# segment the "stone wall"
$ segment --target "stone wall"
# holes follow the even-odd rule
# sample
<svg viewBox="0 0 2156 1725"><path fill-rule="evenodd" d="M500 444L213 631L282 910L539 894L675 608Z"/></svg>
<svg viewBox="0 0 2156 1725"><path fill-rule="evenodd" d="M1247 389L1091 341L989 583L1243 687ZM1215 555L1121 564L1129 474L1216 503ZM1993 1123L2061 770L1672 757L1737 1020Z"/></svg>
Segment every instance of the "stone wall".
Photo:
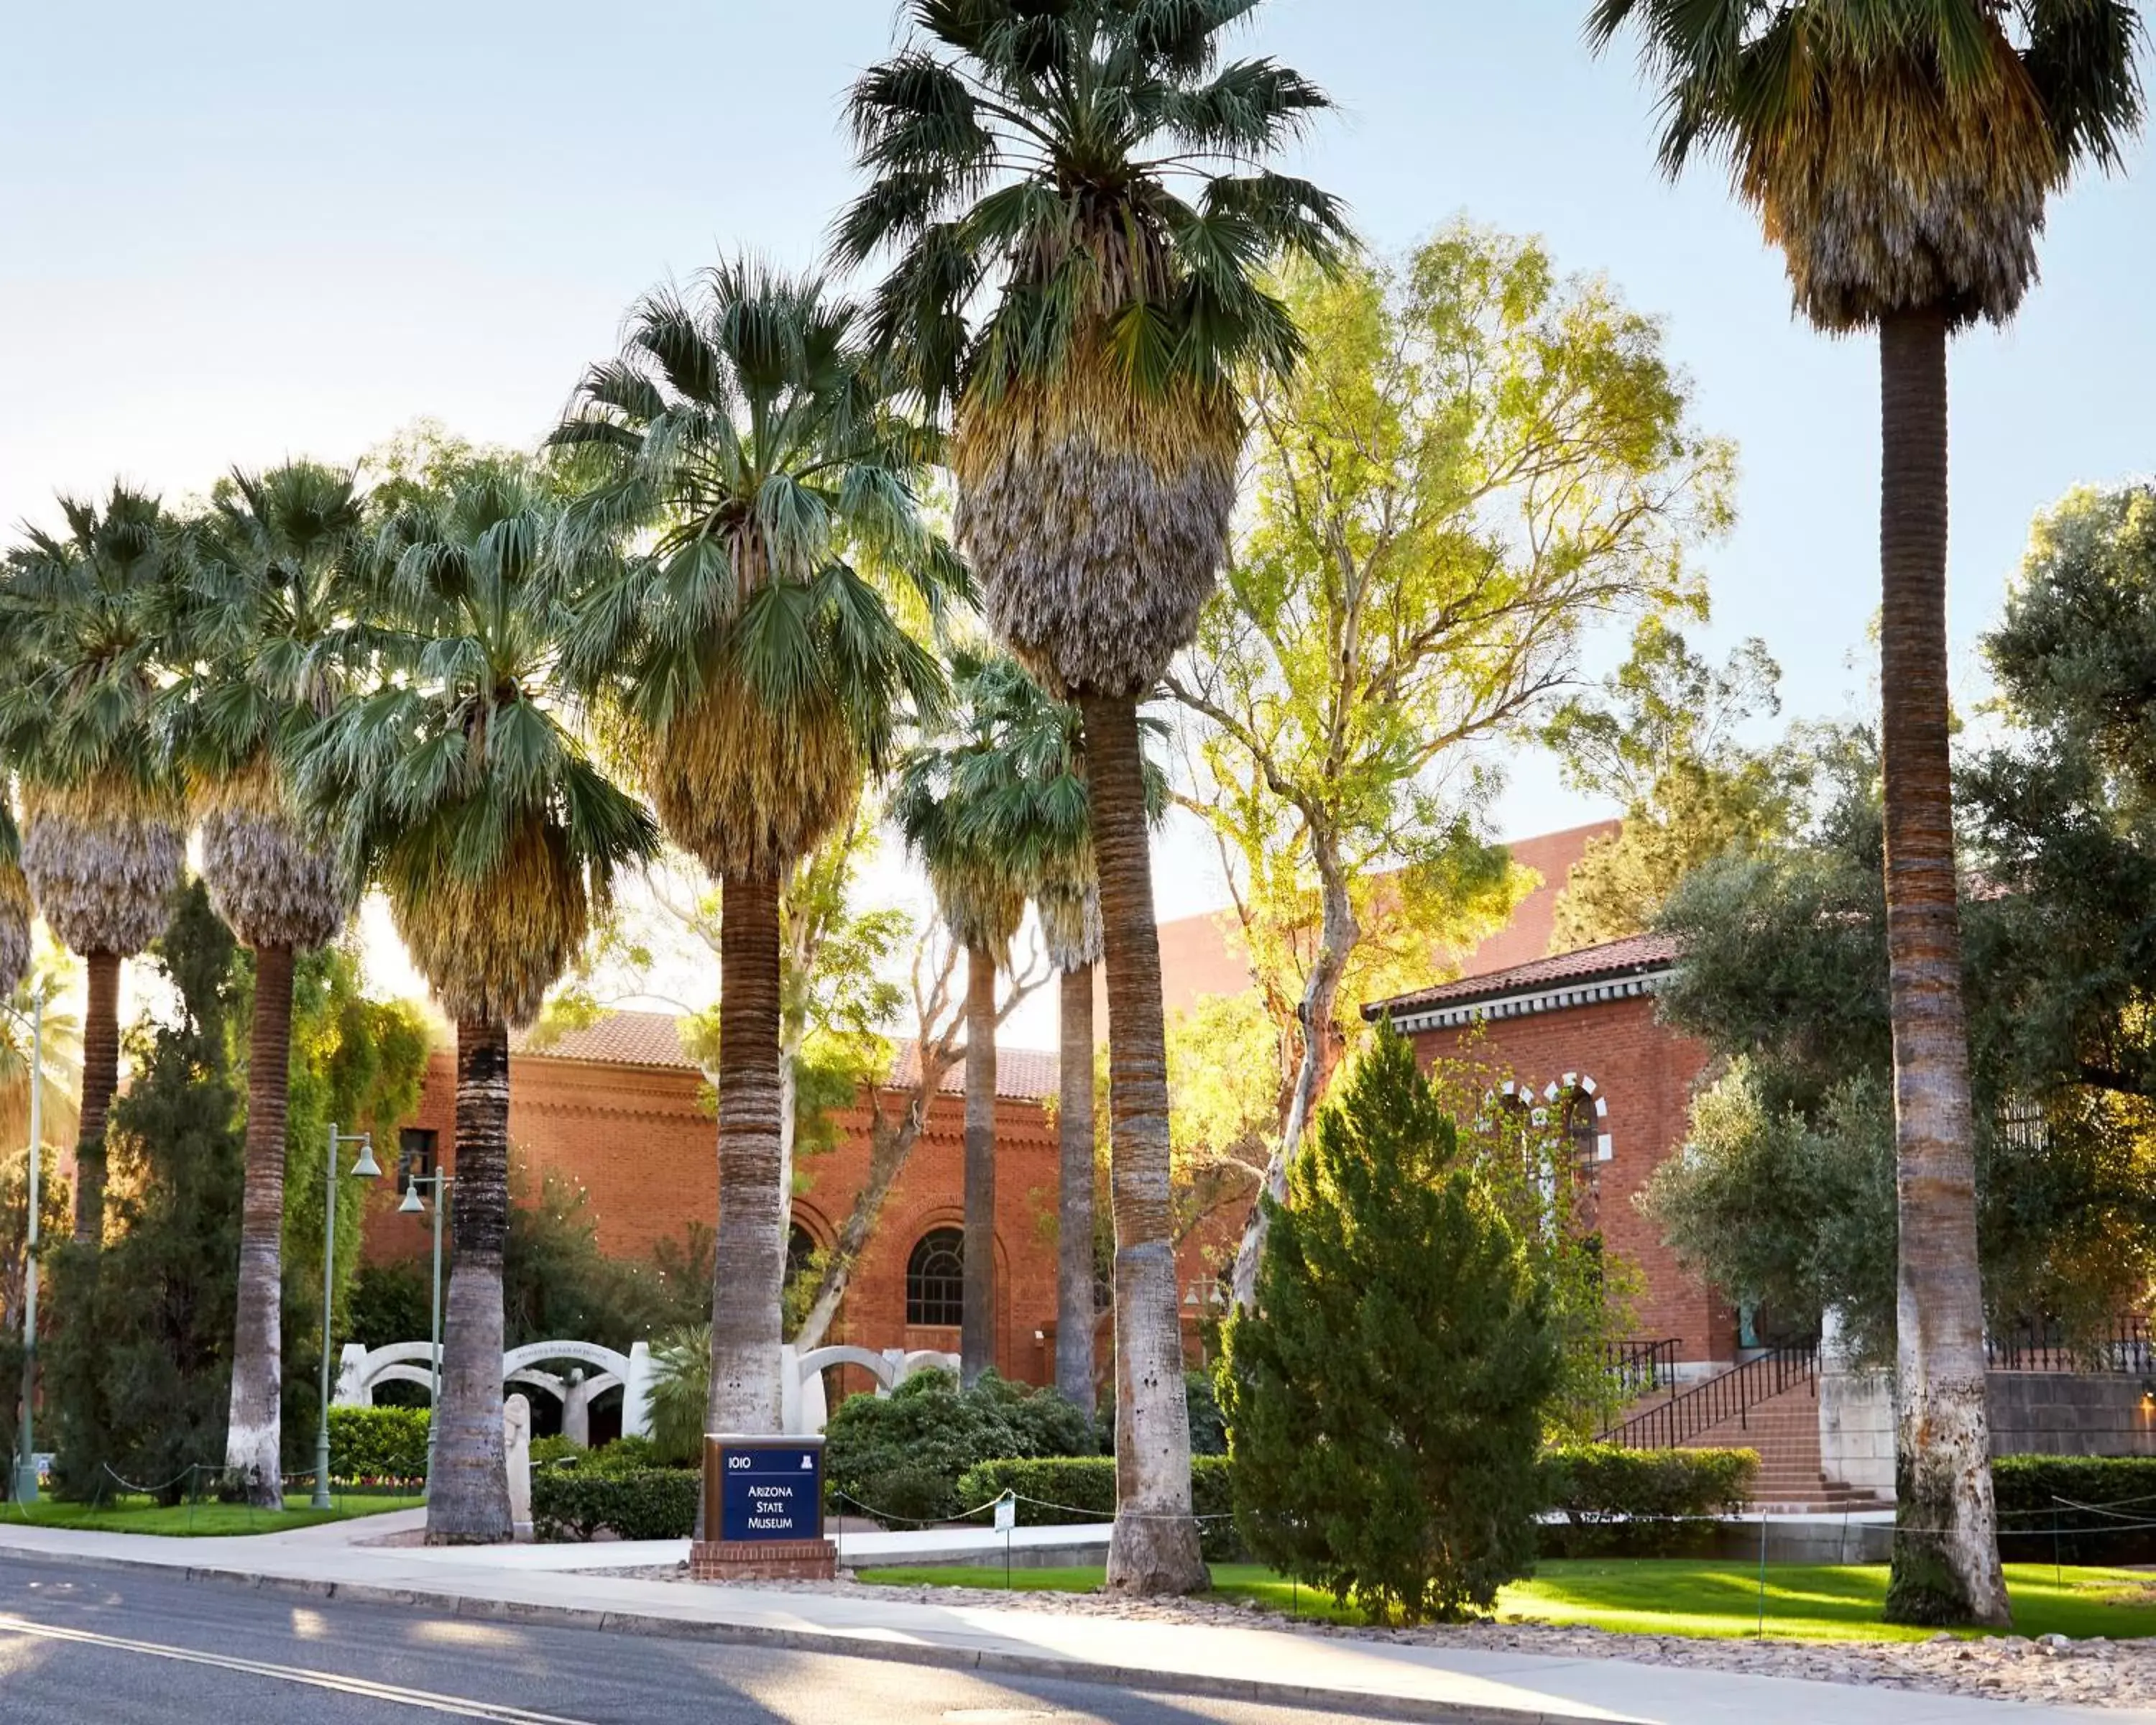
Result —
<svg viewBox="0 0 2156 1725"><path fill-rule="evenodd" d="M1988 1398L1993 1455L2041 1454L2087 1455L2156 1455L2156 1409L2144 1401L2142 1379L2129 1375L1994 1371L1988 1375ZM1819 1389L1821 1469L1828 1480L1891 1497L1894 1491L1895 1422L1891 1372L1828 1372L1821 1375Z"/></svg>

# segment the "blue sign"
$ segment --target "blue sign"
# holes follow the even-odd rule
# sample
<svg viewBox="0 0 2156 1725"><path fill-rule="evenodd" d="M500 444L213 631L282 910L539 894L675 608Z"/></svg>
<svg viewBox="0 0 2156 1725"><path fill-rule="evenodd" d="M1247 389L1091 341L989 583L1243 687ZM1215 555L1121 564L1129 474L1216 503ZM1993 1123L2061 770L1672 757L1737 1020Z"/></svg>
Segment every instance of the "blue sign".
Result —
<svg viewBox="0 0 2156 1725"><path fill-rule="evenodd" d="M823 1537L820 1486L820 1445L788 1443L751 1445L723 1441L714 1444L721 1479L721 1538L726 1541L819 1540Z"/></svg>

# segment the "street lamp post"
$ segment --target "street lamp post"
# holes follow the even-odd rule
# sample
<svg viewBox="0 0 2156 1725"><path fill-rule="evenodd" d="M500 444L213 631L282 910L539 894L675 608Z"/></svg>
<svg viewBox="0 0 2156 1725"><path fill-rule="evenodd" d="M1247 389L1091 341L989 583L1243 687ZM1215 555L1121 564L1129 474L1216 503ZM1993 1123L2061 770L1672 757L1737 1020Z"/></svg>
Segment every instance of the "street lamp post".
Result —
<svg viewBox="0 0 2156 1725"><path fill-rule="evenodd" d="M433 1260L432 1264L430 1343L430 1384L424 1498L430 1502L434 1460L440 1385L442 1311L442 1258L444 1219L453 1178L438 1169L433 1175L408 1174L405 1196L398 1208L401 1214L418 1214L428 1209L418 1190L424 1184L431 1189L434 1201L432 1207Z"/></svg>
<svg viewBox="0 0 2156 1725"><path fill-rule="evenodd" d="M42 1024L45 989L42 983L33 1004L33 1046L30 1066L29 1141L28 1167L28 1215L25 1251L24 1353L22 1374L19 1456L13 1494L17 1502L36 1502L39 1490L35 1462L33 1423L35 1389L41 1161Z"/></svg>
<svg viewBox="0 0 2156 1725"><path fill-rule="evenodd" d="M312 1508L331 1510L329 1414L331 1378L331 1335L338 1153L341 1144L357 1143L361 1150L352 1172L355 1177L375 1178L382 1173L373 1154L371 1133L345 1134L333 1121L330 1125L326 1165L326 1206L322 1332L319 1420Z"/></svg>

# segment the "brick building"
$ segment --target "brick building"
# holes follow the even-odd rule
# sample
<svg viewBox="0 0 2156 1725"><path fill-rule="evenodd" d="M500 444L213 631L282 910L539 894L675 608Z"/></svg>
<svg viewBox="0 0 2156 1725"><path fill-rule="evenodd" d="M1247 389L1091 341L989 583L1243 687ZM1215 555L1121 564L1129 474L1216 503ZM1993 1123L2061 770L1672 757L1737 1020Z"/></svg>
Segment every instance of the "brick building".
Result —
<svg viewBox="0 0 2156 1725"><path fill-rule="evenodd" d="M1668 947L1650 937L1548 957L1556 898L1587 845L1616 827L1606 822L1516 842L1512 855L1541 877L1507 927L1441 968L1466 973L1383 1004L1427 1062L1445 1059L1477 1068L1492 1096L1516 1096L1574 1135L1607 1250L1637 1266L1646 1282L1635 1333L1676 1343L1685 1362L1727 1361L1736 1354L1736 1317L1681 1273L1631 1199L1651 1173L1683 1141L1688 1090L1706 1060L1703 1050L1656 1023L1651 995L1671 963ZM521 1037L511 1045L511 1150L534 1184L550 1172L583 1189L603 1250L635 1257L716 1218L716 1131L703 1074L682 1052L674 1019L662 1014L621 1012L537 1046ZM957 1235L963 1216L963 1068L952 1069L884 1210L829 1339L875 1348L957 1349ZM1051 1052L1007 1047L998 1051L996 1358L1005 1375L1030 1383L1051 1381L1055 1358L1057 1154L1052 1110L1058 1060ZM794 1249L830 1244L868 1171L870 1096L840 1113L836 1147L801 1161ZM1209 913L1163 924L1163 996L1171 1013L1249 983L1240 934L1229 916ZM1243 1206L1228 1204L1184 1244L1179 1265L1192 1355L1219 1267L1242 1230ZM432 1058L419 1110L403 1135L407 1154L453 1162L454 1055L444 1049ZM376 1260L424 1254L429 1237L425 1219L396 1214L394 1182L384 1182L368 1212L367 1253ZM901 1047L894 1080L911 1083L911 1049ZM903 1106L901 1091L884 1089L885 1108Z"/></svg>
<svg viewBox="0 0 2156 1725"><path fill-rule="evenodd" d="M1657 1021L1652 995L1673 964L1674 945L1664 937L1640 936L1472 974L1371 1005L1367 1017L1389 1014L1427 1067L1441 1061L1462 1070L1497 1107L1533 1111L1564 1142L1605 1252L1636 1267L1644 1280L1633 1332L1642 1339L1675 1341L1678 1361L1697 1364L1735 1358L1738 1337L1737 1314L1682 1271L1634 1200L1648 1178L1684 1142L1690 1091L1707 1060L1705 1048Z"/></svg>
<svg viewBox="0 0 2156 1725"><path fill-rule="evenodd" d="M513 1158L534 1188L550 1172L583 1189L601 1248L613 1256L647 1257L658 1243L716 1221L716 1127L704 1074L682 1053L675 1019L660 1013L619 1012L536 1046L521 1035L511 1041L510 1136ZM947 1076L855 1274L829 1341L955 1352L958 1345L957 1233L963 1219L963 1068ZM999 1371L1022 1382L1053 1381L1056 1325L1057 1137L1049 1105L1058 1091L1057 1056L1040 1050L1005 1048L998 1052L996 1354ZM838 1116L835 1147L799 1159L793 1211L795 1251L831 1244L868 1172L871 1098L866 1095ZM454 1170L454 1053L442 1048L431 1057L418 1111L400 1133L399 1152L429 1172L436 1158ZM396 1181L384 1181L369 1202L365 1250L376 1261L422 1255L432 1240L428 1218L398 1214ZM1185 1246L1183 1268L1194 1334L1209 1277L1202 1233ZM911 1046L901 1046L893 1078L909 1088L916 1070ZM876 1100L892 1114L904 1107L911 1091L886 1087Z"/></svg>

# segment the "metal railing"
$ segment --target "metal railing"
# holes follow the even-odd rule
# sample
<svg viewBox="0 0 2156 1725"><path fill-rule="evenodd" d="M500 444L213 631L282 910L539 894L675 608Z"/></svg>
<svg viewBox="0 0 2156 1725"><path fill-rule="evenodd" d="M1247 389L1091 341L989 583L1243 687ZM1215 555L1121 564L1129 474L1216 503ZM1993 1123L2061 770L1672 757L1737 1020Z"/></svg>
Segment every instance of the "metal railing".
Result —
<svg viewBox="0 0 2156 1725"><path fill-rule="evenodd" d="M1799 1384L1815 1385L1818 1369L1817 1349L1815 1344L1804 1343L1771 1348L1604 1431L1600 1440L1636 1450L1675 1448L1709 1430L1732 1420L1744 1427L1751 1409Z"/></svg>
<svg viewBox="0 0 2156 1725"><path fill-rule="evenodd" d="M1680 1343L1677 1338L1661 1339L1626 1339L1605 1344L1604 1350L1604 1368L1627 1403L1675 1386L1675 1366Z"/></svg>
<svg viewBox="0 0 2156 1725"><path fill-rule="evenodd" d="M2156 1376L2156 1344L2152 1344L2148 1320L2139 1317L2120 1317L2093 1335L2071 1336L2061 1326L2047 1321L2005 1325L1986 1335L1986 1365L1996 1370Z"/></svg>

